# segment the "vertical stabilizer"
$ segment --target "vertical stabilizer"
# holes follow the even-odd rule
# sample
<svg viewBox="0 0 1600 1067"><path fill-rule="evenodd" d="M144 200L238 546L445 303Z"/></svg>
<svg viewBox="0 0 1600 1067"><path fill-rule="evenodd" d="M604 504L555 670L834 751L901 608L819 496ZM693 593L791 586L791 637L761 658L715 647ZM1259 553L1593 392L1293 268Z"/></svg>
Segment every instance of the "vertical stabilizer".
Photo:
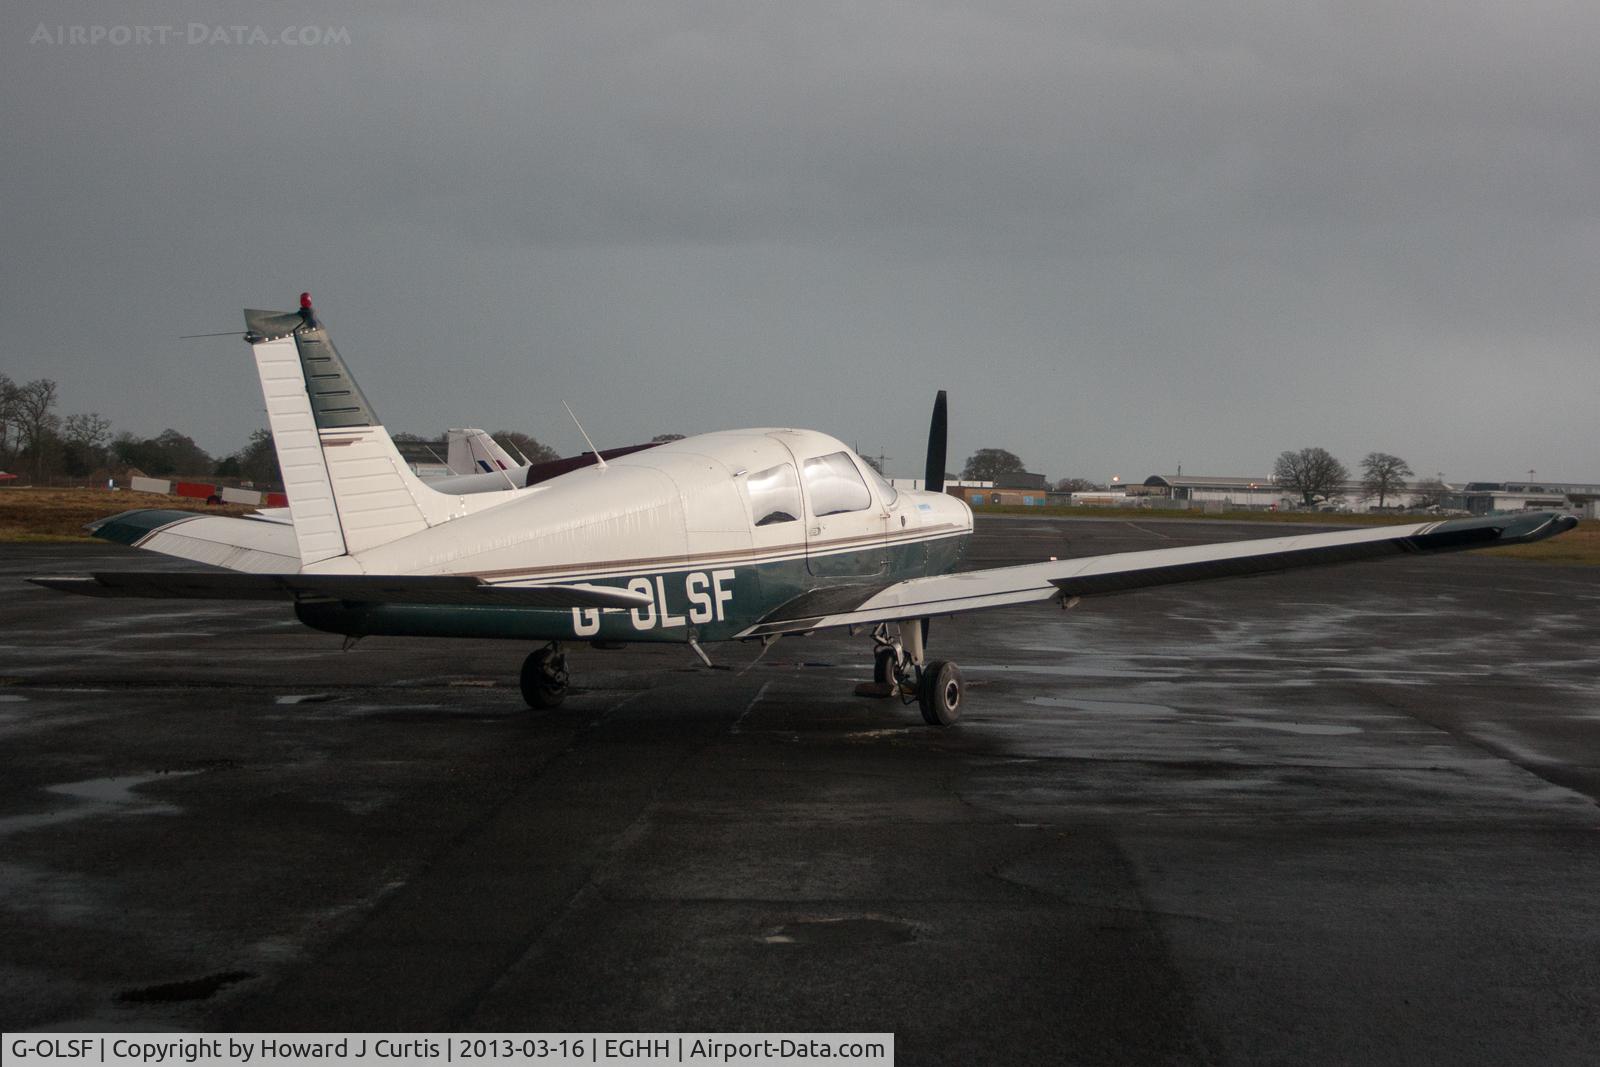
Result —
<svg viewBox="0 0 1600 1067"><path fill-rule="evenodd" d="M448 520L450 500L421 484L405 463L311 309L309 296L303 296L300 313L246 310L247 332L257 367L304 567L385 544Z"/></svg>
<svg viewBox="0 0 1600 1067"><path fill-rule="evenodd" d="M497 470L511 470L523 465L515 462L505 450L484 430L475 428L453 428L448 431L447 465L452 475L467 475L493 472Z"/></svg>

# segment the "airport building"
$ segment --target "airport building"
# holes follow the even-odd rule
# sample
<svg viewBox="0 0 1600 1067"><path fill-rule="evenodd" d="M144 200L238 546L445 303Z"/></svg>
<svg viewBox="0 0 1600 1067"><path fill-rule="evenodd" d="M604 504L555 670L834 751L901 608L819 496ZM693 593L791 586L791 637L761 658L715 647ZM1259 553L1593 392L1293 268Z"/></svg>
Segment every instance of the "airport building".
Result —
<svg viewBox="0 0 1600 1067"><path fill-rule="evenodd" d="M1221 510L1257 508L1262 509L1282 507L1286 498L1291 506L1298 502L1297 494L1283 490L1266 477L1203 476L1177 474L1173 475L1150 475L1141 486L1129 487L1145 491L1138 494L1154 502L1164 498L1181 507L1202 507L1212 505Z"/></svg>
<svg viewBox="0 0 1600 1067"><path fill-rule="evenodd" d="M1470 482L1459 492L1460 508L1479 515L1535 510L1572 510L1596 517L1596 504L1600 501L1600 485L1585 483L1550 483L1512 482L1504 483Z"/></svg>
<svg viewBox="0 0 1600 1067"><path fill-rule="evenodd" d="M1138 490L1154 498L1166 498L1174 507L1211 509L1292 508L1303 506L1299 494L1274 484L1271 479L1225 476L1151 475L1141 487L1129 487L1130 496ZM1441 507L1481 515L1540 510L1565 510L1594 514L1600 501L1600 485L1585 483L1529 483L1469 482L1463 486L1446 484L1448 491L1440 502ZM1367 496L1360 482L1346 482L1322 506L1361 512L1376 507L1376 500ZM1417 505L1417 493L1403 490L1386 498L1385 507L1407 508ZM1152 498L1152 506L1161 506Z"/></svg>

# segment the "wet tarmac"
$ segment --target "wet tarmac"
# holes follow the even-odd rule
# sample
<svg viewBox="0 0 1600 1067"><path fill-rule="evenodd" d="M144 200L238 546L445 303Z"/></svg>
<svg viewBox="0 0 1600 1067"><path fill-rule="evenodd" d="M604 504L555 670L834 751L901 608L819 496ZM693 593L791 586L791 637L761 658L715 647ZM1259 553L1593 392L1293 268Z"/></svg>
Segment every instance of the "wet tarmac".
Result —
<svg viewBox="0 0 1600 1067"><path fill-rule="evenodd" d="M712 646L724 670L704 670L681 648L575 652L577 690L558 713L528 713L514 684L525 646L374 638L347 652L271 604L80 600L20 584L25 575L167 565L158 558L106 546L4 546L0 569L0 1026L260 1030L894 1031L900 1063L1594 1063L1600 1029L1600 571L1461 555L1188 586L934 622L932 652L960 663L969 682L964 720L946 731L924 727L916 708L852 695L870 671L869 643L840 634L781 640L756 664L753 648ZM982 519L972 559L982 565L1280 533L1280 528L1153 520L1022 519Z"/></svg>

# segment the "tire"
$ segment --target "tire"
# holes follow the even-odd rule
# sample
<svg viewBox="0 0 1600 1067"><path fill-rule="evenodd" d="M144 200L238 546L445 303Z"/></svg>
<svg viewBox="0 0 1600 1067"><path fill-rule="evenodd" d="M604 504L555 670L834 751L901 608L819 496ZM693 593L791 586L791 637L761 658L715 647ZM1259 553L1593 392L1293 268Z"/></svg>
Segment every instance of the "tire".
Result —
<svg viewBox="0 0 1600 1067"><path fill-rule="evenodd" d="M895 684L894 670L895 654L893 648L885 647L876 650L874 657L874 665L873 682L881 684Z"/></svg>
<svg viewBox="0 0 1600 1067"><path fill-rule="evenodd" d="M519 679L522 695L530 708L542 710L558 707L565 698L568 688L564 657L548 648L542 648L530 654L523 663Z"/></svg>
<svg viewBox="0 0 1600 1067"><path fill-rule="evenodd" d="M961 673L955 663L946 661L932 661L927 664L920 677L918 688L919 705L926 724L937 726L948 726L956 722L960 716L964 687Z"/></svg>

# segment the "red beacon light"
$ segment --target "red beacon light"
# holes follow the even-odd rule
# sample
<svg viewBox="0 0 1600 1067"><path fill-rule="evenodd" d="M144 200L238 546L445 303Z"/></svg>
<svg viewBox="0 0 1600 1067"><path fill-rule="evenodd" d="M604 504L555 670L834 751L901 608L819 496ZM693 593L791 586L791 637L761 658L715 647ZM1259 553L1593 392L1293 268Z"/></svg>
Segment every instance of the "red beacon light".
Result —
<svg viewBox="0 0 1600 1067"><path fill-rule="evenodd" d="M300 307L304 310L311 310L313 305L310 292L302 292L300 295Z"/></svg>

